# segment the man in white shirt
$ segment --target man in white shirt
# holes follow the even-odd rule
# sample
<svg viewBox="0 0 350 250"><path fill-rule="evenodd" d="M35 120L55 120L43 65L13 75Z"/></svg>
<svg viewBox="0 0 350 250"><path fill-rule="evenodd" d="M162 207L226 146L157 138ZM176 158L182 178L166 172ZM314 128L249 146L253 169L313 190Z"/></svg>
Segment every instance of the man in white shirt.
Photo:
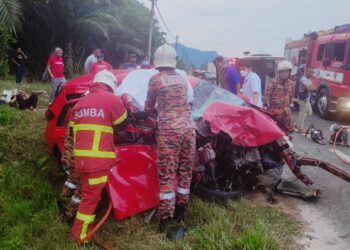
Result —
<svg viewBox="0 0 350 250"><path fill-rule="evenodd" d="M101 54L101 50L99 48L95 48L93 52L94 53L89 56L88 56L84 64L84 71L85 73L89 73L90 72L90 68L91 64L95 63L96 61L97 63L97 57Z"/></svg>
<svg viewBox="0 0 350 250"><path fill-rule="evenodd" d="M296 132L300 133L304 132L303 128L304 122L306 117L312 115L312 108L310 102L310 91L314 90L314 88L311 81L311 77L312 77L314 72L313 69L309 68L306 72L304 76L300 79L300 84L298 90L298 100L300 112L299 113Z"/></svg>
<svg viewBox="0 0 350 250"><path fill-rule="evenodd" d="M244 76L244 83L241 90L244 95L249 99L250 103L259 107L262 107L262 97L261 82L260 78L257 74L252 71L252 69L251 65L249 61L243 61L241 62L240 73L243 78Z"/></svg>

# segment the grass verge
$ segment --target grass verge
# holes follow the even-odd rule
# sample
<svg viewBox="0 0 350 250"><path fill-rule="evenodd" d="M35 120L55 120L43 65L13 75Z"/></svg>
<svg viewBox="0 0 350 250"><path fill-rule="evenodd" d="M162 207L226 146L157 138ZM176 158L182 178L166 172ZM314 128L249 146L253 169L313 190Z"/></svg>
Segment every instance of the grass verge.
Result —
<svg viewBox="0 0 350 250"><path fill-rule="evenodd" d="M77 248L66 238L69 227L61 221L57 207L56 200L62 184L54 177L58 167L54 161L48 157L44 139L45 120L43 114L17 110L3 105L0 110L0 249L73 249ZM300 233L300 227L291 217L273 208L262 206L254 206L248 201L244 199L223 205L205 203L196 197L192 197L188 217L188 233L186 239L180 242L169 242L158 232L156 219L149 225L144 225L142 214L123 221L114 221L111 217L98 234L99 239L116 249L245 249L249 250L262 249L288 249L292 241ZM28 90L42 90L44 85L38 84L22 87ZM0 91L6 87L9 83L0 82ZM82 249L100 249L93 244ZM39 104L44 108L46 99Z"/></svg>

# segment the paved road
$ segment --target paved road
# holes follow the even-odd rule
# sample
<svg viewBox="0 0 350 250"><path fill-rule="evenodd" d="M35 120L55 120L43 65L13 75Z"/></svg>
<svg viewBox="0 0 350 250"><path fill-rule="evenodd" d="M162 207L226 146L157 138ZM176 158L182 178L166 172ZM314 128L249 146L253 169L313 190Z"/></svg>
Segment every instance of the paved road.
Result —
<svg viewBox="0 0 350 250"><path fill-rule="evenodd" d="M343 249L345 250L350 249L350 184L322 170L316 170L308 167L303 171L308 174L311 179L315 181L314 187L322 190L322 197L316 202L307 202L297 199L293 199L292 203L300 212L302 216L309 224L309 229L307 233L308 237L304 238L302 242L306 245L306 249ZM293 142L296 150L300 155L307 156L323 160L333 164L338 167L350 173L350 166L347 166L338 160L332 151L328 150L333 148L330 144L322 145L312 142L310 138L306 138L300 134L295 134ZM307 118L305 125L306 129L311 123L317 128L321 129L324 133L327 143L330 136L329 129L331 124L338 123L346 124L350 125L350 117L339 121L328 121L320 119L317 115L313 115ZM350 157L350 148L339 146L338 149ZM292 180L296 180L287 168L283 175Z"/></svg>

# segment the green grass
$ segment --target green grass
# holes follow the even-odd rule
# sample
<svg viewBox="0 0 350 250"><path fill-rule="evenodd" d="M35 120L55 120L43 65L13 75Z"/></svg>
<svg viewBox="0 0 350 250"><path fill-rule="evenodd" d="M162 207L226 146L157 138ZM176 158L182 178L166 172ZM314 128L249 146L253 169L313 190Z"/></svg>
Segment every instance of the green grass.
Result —
<svg viewBox="0 0 350 250"><path fill-rule="evenodd" d="M45 121L43 112L20 111L3 104L0 109L0 249L76 249L75 245L67 240L68 226L61 221L56 202L63 181L60 177L58 167L54 159L49 159L44 140ZM136 216L124 221L115 221L111 217L97 234L99 239L116 249L244 249L248 250L263 249L288 249L293 241L300 233L300 227L291 217L276 209L258 205L254 205L244 199L237 202L231 202L225 206L216 204L206 203L195 197L192 197L189 210L187 223L188 233L184 241L178 242L168 242L158 231L158 222L156 218L148 225L143 224L143 215ZM24 84L20 89L29 90L46 90L49 94L49 85L38 84ZM0 81L0 91L15 85ZM41 97L39 109L44 109L47 102L47 97ZM93 244L82 249L100 249Z"/></svg>

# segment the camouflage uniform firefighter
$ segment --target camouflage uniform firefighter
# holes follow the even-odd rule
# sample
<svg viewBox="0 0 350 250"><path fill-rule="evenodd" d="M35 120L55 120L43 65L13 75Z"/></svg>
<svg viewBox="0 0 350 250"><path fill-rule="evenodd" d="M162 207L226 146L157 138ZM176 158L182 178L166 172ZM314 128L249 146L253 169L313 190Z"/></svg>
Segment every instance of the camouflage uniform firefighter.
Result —
<svg viewBox="0 0 350 250"><path fill-rule="evenodd" d="M155 66L160 72L150 80L146 103L145 104L145 111L151 114L157 102L158 118L158 128L157 141L158 145L157 158L158 171L160 182L160 204L158 210L161 218L160 225L161 232L167 232L167 237L179 239L183 237L185 230L183 226L184 214L189 200L190 186L192 175L192 170L195 154L195 134L194 125L190 110L188 91L189 85L186 79L175 72L176 62L176 51L168 45L164 45L156 50L154 57ZM172 222L173 218L178 224Z"/></svg>
<svg viewBox="0 0 350 250"><path fill-rule="evenodd" d="M271 82L267 87L264 96L263 101L264 105L273 116L274 119L281 128L288 134L292 133L294 130L294 121L292 115L291 107L293 106L293 101L295 85L293 81L289 79L291 73L292 65L289 61L283 61L278 64L278 79Z"/></svg>
<svg viewBox="0 0 350 250"><path fill-rule="evenodd" d="M81 201L81 185L80 176L76 173L75 169L75 165L73 151L73 139L72 135L73 133L70 125L65 138L63 151L61 159L62 166L67 175L67 178L64 184L62 192L60 196L62 208L62 212L67 220L70 221L75 217L78 207Z"/></svg>

